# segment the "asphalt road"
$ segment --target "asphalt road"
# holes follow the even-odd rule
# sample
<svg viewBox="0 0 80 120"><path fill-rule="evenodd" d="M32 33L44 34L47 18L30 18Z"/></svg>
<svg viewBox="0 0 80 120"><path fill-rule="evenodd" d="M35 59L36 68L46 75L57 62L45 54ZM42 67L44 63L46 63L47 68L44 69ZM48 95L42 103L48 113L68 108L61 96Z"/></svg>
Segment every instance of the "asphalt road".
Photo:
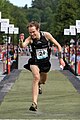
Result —
<svg viewBox="0 0 80 120"><path fill-rule="evenodd" d="M19 55L18 68L19 70L24 69L23 67L25 63L26 65L29 59L31 57L29 56L22 55L24 56ZM53 55L53 57L52 55L50 59L51 63L51 70L60 70L59 61L57 57ZM2 75L3 71L3 64L1 60L0 62L0 82L4 77L6 75ZM79 78L80 80L80 76L76 76Z"/></svg>
<svg viewBox="0 0 80 120"><path fill-rule="evenodd" d="M51 64L51 70L60 70L59 63L59 61L57 57L55 56L51 56L51 60L50 58ZM31 57L27 56L19 56L19 60L18 69L24 69L23 66L23 65L27 63L29 58Z"/></svg>
<svg viewBox="0 0 80 120"><path fill-rule="evenodd" d="M18 68L19 70L24 69L23 67L25 63L26 65L28 61L30 57L31 56L26 56L22 55L24 56L19 55ZM59 61L57 57L55 56L51 56L51 60L50 58L51 64L51 70L60 70L59 63ZM3 73L3 63L4 62L0 61L0 82L4 77L6 75L2 75Z"/></svg>

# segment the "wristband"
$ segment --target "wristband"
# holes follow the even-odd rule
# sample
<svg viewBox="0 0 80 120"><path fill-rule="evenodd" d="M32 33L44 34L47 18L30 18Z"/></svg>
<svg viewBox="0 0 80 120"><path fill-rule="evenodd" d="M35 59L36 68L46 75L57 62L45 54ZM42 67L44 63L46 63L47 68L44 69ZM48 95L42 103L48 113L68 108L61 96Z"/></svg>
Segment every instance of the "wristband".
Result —
<svg viewBox="0 0 80 120"><path fill-rule="evenodd" d="M62 58L62 53L60 52L58 52L58 59Z"/></svg>

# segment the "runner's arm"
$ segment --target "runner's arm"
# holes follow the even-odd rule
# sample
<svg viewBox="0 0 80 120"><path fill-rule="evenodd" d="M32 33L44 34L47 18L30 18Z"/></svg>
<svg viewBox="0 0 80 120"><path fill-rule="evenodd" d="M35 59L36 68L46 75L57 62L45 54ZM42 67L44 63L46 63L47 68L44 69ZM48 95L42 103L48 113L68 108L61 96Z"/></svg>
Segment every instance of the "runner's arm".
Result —
<svg viewBox="0 0 80 120"><path fill-rule="evenodd" d="M21 38L20 42L20 46L21 48L26 47L29 43L30 45L31 39L30 35L29 37L25 39L25 40L24 42Z"/></svg>
<svg viewBox="0 0 80 120"><path fill-rule="evenodd" d="M49 32L46 32L44 33L46 38L51 41L51 42L57 46L59 52L62 52L62 47L61 46L53 37Z"/></svg>
<svg viewBox="0 0 80 120"><path fill-rule="evenodd" d="M58 55L59 61L62 66L65 66L65 62L63 61L62 57L61 53L62 55L62 49L61 45L57 42L49 32L46 32L44 33L46 38L51 41L51 42L57 46L58 50Z"/></svg>

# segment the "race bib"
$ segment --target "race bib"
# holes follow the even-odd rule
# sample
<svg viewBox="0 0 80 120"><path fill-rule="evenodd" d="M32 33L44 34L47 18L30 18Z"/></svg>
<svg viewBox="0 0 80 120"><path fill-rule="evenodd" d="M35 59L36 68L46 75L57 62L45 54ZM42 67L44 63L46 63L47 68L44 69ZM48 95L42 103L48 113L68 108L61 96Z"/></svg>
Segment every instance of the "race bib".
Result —
<svg viewBox="0 0 80 120"><path fill-rule="evenodd" d="M47 57L48 57L48 53L47 48L42 48L44 49L37 49L36 51L37 59L43 59Z"/></svg>

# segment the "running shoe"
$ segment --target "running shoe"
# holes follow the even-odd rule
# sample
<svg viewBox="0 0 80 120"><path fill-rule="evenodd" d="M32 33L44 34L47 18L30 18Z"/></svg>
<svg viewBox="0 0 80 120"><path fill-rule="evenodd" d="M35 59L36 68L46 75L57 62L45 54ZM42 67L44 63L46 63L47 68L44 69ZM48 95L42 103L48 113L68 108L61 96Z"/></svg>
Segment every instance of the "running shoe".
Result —
<svg viewBox="0 0 80 120"><path fill-rule="evenodd" d="M42 89L40 85L39 86L39 94L42 94Z"/></svg>
<svg viewBox="0 0 80 120"><path fill-rule="evenodd" d="M29 109L31 111L37 111L37 107L36 103L33 103Z"/></svg>

